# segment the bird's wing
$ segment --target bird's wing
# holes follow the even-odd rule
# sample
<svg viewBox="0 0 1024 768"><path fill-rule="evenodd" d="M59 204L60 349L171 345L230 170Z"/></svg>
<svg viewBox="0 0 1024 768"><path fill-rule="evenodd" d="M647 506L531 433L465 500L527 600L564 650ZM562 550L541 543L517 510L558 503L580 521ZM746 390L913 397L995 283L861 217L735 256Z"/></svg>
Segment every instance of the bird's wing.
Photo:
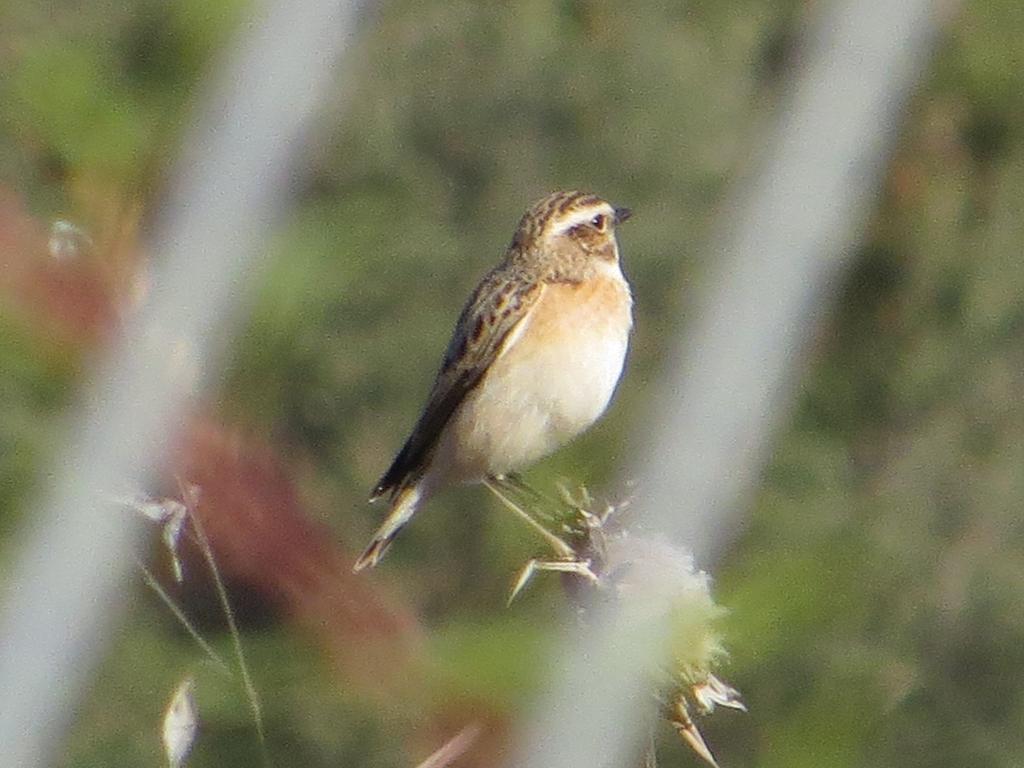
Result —
<svg viewBox="0 0 1024 768"><path fill-rule="evenodd" d="M469 392L477 385L492 363L514 343L543 291L543 282L523 280L521 275L511 275L507 268L499 267L485 277L465 306L454 331L425 409L404 446L371 494L371 499L395 493L422 475L444 427Z"/></svg>

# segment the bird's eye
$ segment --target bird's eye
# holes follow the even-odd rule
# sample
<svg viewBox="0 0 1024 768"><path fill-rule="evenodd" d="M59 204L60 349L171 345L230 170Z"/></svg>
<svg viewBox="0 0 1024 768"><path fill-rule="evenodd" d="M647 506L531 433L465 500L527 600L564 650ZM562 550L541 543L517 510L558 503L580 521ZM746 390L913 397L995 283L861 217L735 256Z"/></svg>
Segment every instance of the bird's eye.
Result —
<svg viewBox="0 0 1024 768"><path fill-rule="evenodd" d="M607 217L603 214L596 214L592 219L590 223L594 228L600 232L602 232L605 230L607 223Z"/></svg>

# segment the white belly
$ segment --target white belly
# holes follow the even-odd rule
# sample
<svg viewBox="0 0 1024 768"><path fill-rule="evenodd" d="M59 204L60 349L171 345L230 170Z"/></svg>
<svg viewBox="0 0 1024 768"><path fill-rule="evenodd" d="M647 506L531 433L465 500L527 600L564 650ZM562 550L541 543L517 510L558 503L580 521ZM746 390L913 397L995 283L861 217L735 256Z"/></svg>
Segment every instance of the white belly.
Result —
<svg viewBox="0 0 1024 768"><path fill-rule="evenodd" d="M622 372L631 324L631 303L626 285L622 280L587 291L577 289L571 302L557 300L567 297L550 288L552 294L543 296L515 341L492 365L485 377L455 413L439 445L440 466L448 466L452 480L475 481L486 475L512 472L551 453L589 427L607 408Z"/></svg>

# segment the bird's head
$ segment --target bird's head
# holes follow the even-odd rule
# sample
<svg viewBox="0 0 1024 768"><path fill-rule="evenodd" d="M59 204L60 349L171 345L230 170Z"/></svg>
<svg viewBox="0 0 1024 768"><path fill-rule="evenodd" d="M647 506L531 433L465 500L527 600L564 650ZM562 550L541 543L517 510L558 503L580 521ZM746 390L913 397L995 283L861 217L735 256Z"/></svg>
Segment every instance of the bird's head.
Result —
<svg viewBox="0 0 1024 768"><path fill-rule="evenodd" d="M627 208L616 207L596 195L577 191L560 191L551 194L533 204L521 220L513 240L513 248L545 255L551 258L567 257L576 262L580 257L610 262L618 261L618 249L615 235L617 226L629 218L632 212Z"/></svg>

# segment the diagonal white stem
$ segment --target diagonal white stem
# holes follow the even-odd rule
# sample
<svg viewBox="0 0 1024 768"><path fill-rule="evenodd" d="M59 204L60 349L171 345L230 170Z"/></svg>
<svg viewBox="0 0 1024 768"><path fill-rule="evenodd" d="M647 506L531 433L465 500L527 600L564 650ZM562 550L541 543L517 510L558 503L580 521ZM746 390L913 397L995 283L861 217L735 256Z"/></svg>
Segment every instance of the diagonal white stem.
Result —
<svg viewBox="0 0 1024 768"><path fill-rule="evenodd" d="M10 566L0 621L0 687L6 702L0 709L0 737L4 765L37 768L51 763L72 720L77 700L116 623L122 588L127 583L142 530L141 522L120 516L107 500L119 487L143 488L163 459L195 388L186 371L215 372L217 347L227 339L225 324L238 308L246 279L258 273L259 257L266 252L266 231L288 198L290 175L310 115L327 92L333 64L352 34L357 6L355 0L275 0L259 5L216 82L210 84L204 115L183 139L184 155L151 239L154 268L148 304L123 332L84 397L68 447L56 460L47 496L39 501ZM188 365L173 366L185 351Z"/></svg>
<svg viewBox="0 0 1024 768"><path fill-rule="evenodd" d="M693 551L702 565L714 560L737 535L743 515L743 502L757 478L772 435L793 400L802 351L853 246L900 123L901 112L922 71L943 20L950 17L951 0L838 0L820 5L820 15L791 84L790 100L757 177L739 189L733 207L725 210L723 234L707 261L717 269L687 320L687 335L663 385L654 433L644 435L634 511L645 516L646 527ZM640 753L643 718L651 716L642 670L664 654L667 625L659 607L622 600L616 607L592 607L586 629L567 630L552 690L532 718L512 765L527 768L601 768L626 765Z"/></svg>

